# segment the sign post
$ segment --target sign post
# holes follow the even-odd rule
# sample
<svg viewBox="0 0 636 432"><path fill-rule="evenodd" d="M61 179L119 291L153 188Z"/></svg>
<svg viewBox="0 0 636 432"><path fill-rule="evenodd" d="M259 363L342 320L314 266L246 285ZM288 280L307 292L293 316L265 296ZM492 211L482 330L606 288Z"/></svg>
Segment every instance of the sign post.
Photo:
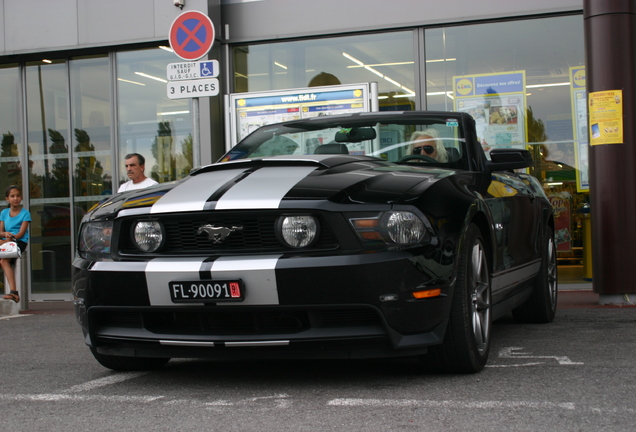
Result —
<svg viewBox="0 0 636 432"><path fill-rule="evenodd" d="M200 165L200 151L199 97L217 96L219 92L219 83L217 78L219 70L218 60L202 61L196 61L208 54L214 42L215 32L213 24L209 17L202 12L194 11L188 11L179 15L172 23L169 33L169 39L170 45L176 55L186 62L169 64L167 68L167 76L169 81L167 87L167 94L170 99L193 98L193 138L192 147L193 167Z"/></svg>

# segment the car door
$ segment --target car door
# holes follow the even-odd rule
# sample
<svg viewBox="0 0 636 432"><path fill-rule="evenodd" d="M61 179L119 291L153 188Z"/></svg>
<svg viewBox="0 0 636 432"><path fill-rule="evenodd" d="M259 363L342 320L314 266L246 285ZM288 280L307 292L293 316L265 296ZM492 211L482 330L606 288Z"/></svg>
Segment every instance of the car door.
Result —
<svg viewBox="0 0 636 432"><path fill-rule="evenodd" d="M536 244L538 234L539 222L536 197L532 188L527 181L512 173L500 172L493 172L488 190L489 197L487 201L493 218L495 237L497 242L493 283L493 301L496 302L509 295L511 291L525 281L534 276L538 264Z"/></svg>

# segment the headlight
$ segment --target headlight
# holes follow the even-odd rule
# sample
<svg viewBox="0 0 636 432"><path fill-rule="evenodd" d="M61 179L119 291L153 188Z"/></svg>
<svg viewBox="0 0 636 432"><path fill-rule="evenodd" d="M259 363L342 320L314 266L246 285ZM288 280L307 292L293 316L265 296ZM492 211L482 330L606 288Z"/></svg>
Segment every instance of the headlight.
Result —
<svg viewBox="0 0 636 432"><path fill-rule="evenodd" d="M408 211L390 211L370 217L350 218L350 221L359 237L368 244L380 244L384 243L402 246L414 245L422 242L425 238L427 233L425 224L420 217L413 213Z"/></svg>
<svg viewBox="0 0 636 432"><path fill-rule="evenodd" d="M165 238L163 226L159 221L138 221L133 227L132 235L135 246L143 252L156 252L162 245Z"/></svg>
<svg viewBox="0 0 636 432"><path fill-rule="evenodd" d="M288 245L295 248L301 248L309 245L318 237L318 223L313 216L304 215L300 216L286 216L279 219L278 230L283 241Z"/></svg>
<svg viewBox="0 0 636 432"><path fill-rule="evenodd" d="M79 238L79 253L92 254L109 255L111 242L113 223L112 221L102 221L100 222L87 222L82 225Z"/></svg>
<svg viewBox="0 0 636 432"><path fill-rule="evenodd" d="M424 224L420 218L413 213L405 211L397 211L385 213L381 221L381 225L385 232L385 236L393 242L399 245L405 245L419 243L424 237L426 231Z"/></svg>

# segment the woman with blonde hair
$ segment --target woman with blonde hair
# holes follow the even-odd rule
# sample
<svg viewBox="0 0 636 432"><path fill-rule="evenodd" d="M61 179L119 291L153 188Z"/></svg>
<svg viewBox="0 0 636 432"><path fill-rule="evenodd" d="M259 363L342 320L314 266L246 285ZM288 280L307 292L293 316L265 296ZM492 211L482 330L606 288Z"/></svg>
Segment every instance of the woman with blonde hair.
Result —
<svg viewBox="0 0 636 432"><path fill-rule="evenodd" d="M436 161L444 163L448 162L448 154L444 146L437 130L432 128L430 128L423 131L415 131L411 136L410 154L426 156L436 160Z"/></svg>

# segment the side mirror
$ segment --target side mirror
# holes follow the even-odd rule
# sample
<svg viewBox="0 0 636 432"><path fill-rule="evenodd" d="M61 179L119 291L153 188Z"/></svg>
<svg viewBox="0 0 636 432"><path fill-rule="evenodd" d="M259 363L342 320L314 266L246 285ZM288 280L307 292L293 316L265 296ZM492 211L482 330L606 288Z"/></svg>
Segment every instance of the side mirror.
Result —
<svg viewBox="0 0 636 432"><path fill-rule="evenodd" d="M494 149L490 151L490 156L491 160L487 162L487 168L491 171L501 171L525 168L532 166L533 162L530 152L528 150L509 148L505 148L503 149Z"/></svg>

